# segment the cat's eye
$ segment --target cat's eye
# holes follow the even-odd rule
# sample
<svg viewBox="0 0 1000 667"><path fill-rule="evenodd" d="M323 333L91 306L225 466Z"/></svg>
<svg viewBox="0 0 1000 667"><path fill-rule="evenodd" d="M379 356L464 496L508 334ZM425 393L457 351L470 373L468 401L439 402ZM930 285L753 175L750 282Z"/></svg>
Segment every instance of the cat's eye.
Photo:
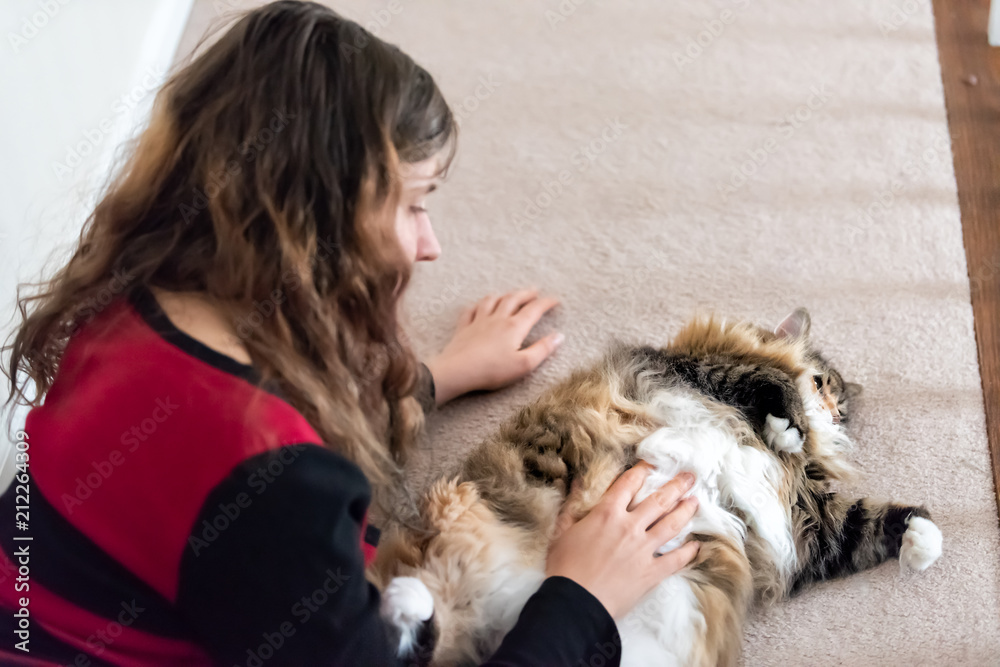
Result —
<svg viewBox="0 0 1000 667"><path fill-rule="evenodd" d="M823 375L814 375L813 379L817 390L822 390L823 384Z"/></svg>

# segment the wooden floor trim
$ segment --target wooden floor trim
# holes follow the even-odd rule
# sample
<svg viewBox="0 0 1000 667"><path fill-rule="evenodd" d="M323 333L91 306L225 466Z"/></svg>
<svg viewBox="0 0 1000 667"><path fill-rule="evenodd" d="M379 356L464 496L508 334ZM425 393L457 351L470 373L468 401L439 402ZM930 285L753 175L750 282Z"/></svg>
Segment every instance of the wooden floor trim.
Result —
<svg viewBox="0 0 1000 667"><path fill-rule="evenodd" d="M975 323L975 330L986 412L986 421L995 491L1000 515L1000 163L997 152L1000 135L1000 48L991 48L986 41L990 0L934 0L933 5L950 132L953 138L954 160Z"/></svg>

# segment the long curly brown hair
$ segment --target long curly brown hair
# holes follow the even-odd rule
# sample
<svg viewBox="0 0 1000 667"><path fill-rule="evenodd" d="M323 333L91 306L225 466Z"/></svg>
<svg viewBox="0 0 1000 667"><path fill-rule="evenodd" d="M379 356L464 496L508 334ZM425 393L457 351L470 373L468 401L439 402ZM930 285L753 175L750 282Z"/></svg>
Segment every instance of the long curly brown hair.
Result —
<svg viewBox="0 0 1000 667"><path fill-rule="evenodd" d="M423 419L413 396L418 365L397 320L397 304L412 271L393 230L401 164L439 157L443 172L454 154L457 125L432 77L405 54L320 4L282 1L246 14L212 45L169 79L157 96L151 121L87 222L73 257L52 279L17 295L21 324L14 334L7 367L11 401L38 405L52 385L69 338L106 303L110 285L199 292L214 300L232 322L257 368L313 426L326 443L356 462L376 485L391 479Z"/></svg>

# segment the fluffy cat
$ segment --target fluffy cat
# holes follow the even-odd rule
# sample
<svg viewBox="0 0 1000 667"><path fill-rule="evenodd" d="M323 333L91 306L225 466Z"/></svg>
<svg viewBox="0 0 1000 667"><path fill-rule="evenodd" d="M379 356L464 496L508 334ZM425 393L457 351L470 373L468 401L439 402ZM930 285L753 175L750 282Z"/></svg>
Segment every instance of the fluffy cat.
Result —
<svg viewBox="0 0 1000 667"><path fill-rule="evenodd" d="M699 510L684 532L659 550L663 553L694 537L703 543L695 562L654 589L632 612L617 621L622 641L622 665L734 665L739 659L744 621L754 606L774 603L818 581L857 572L898 556L902 567L923 571L941 555L942 536L923 507L847 497L831 489L832 482L849 480L853 472L844 455L851 444L842 424L858 386L849 384L809 345L809 315L799 308L772 332L749 324L701 318L689 324L664 348L616 345L595 368L578 371L523 409L469 455L457 475L437 480L422 499L421 526L394 529L386 535L371 577L383 590L383 614L400 633L400 653L420 663L440 665L477 664L492 653L544 576L544 563L558 513L564 509L582 518L620 473L641 459L654 465L637 502L683 470L695 473Z"/></svg>

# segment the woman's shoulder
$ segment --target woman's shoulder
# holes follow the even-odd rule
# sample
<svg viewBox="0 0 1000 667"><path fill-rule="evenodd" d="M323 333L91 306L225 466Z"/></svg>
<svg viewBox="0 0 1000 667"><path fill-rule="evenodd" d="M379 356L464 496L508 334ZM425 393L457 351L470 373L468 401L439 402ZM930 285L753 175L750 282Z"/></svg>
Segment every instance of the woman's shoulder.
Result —
<svg viewBox="0 0 1000 667"><path fill-rule="evenodd" d="M102 415L103 429L122 427L119 442L130 446L169 435L176 443L173 448L180 450L185 446L177 441L201 433L200 440L214 442L216 451L232 448L234 456L249 456L291 443L320 442L318 434L295 408L283 399L279 390L263 382L256 368L222 352L176 326L149 291L141 289L113 303L74 335L60 363L60 370L45 403L57 404L67 426L86 420L82 412Z"/></svg>

